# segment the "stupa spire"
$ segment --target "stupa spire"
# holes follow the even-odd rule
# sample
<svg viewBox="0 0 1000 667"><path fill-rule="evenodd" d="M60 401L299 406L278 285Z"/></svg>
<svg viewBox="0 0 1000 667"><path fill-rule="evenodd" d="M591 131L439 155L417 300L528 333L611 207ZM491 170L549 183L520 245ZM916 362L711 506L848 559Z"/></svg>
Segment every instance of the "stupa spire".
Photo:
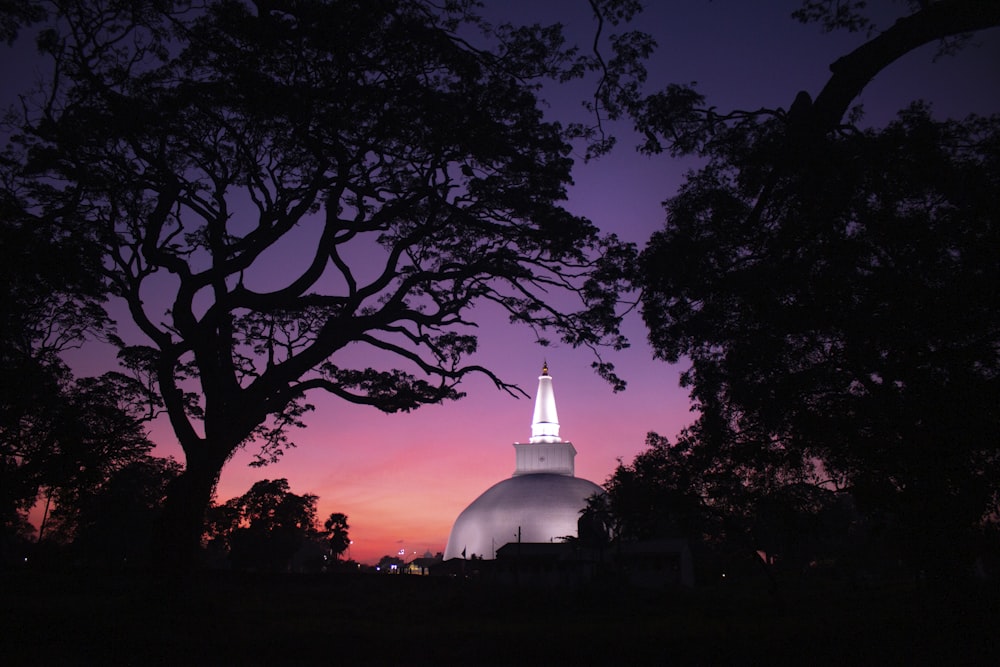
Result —
<svg viewBox="0 0 1000 667"><path fill-rule="evenodd" d="M551 377L546 361L544 361L537 390L529 443L557 443L562 441L559 435L559 423Z"/></svg>

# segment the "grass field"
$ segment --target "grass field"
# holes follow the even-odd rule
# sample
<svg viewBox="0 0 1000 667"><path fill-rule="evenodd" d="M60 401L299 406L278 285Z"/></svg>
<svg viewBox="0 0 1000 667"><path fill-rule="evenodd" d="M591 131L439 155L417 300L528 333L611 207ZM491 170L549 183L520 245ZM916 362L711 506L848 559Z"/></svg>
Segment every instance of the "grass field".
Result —
<svg viewBox="0 0 1000 667"><path fill-rule="evenodd" d="M500 588L473 581L431 577L348 574L322 575L241 575L230 573L203 573L181 580L130 574L85 573L43 573L28 571L0 573L0 665L25 665L646 665L1000 665L1000 614L996 587L932 592L909 584L852 590L830 582L786 586L781 607L756 581L739 586L654 593L600 587L570 591Z"/></svg>

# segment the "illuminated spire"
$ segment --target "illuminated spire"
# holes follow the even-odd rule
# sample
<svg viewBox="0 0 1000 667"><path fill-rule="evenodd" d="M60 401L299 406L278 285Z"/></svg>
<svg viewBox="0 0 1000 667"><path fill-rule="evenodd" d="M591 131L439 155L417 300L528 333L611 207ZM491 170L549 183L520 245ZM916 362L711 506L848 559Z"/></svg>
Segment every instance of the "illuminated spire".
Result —
<svg viewBox="0 0 1000 667"><path fill-rule="evenodd" d="M529 443L555 443L562 442L559 436L559 424L551 377L548 372L547 362L543 362L542 374L538 377L539 383L537 392Z"/></svg>

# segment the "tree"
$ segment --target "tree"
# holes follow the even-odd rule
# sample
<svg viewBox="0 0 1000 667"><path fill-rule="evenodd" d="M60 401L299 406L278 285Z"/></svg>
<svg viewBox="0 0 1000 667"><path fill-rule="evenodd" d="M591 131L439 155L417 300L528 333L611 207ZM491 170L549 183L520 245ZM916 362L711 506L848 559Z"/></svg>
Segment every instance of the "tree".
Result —
<svg viewBox="0 0 1000 667"><path fill-rule="evenodd" d="M169 485L180 475L181 467L174 459L145 456L129 463L113 473L97 491L81 498L77 506L73 508L73 536L71 549L74 556L84 562L115 567L147 565L153 561L153 535Z"/></svg>
<svg viewBox="0 0 1000 667"><path fill-rule="evenodd" d="M648 449L640 453L628 464L620 462L606 483L608 510L613 517L617 536L624 541L658 538L697 537L707 532L709 509L706 500L708 496L703 477L709 472L690 459L701 451L688 446L691 440L683 440L673 445L665 438L654 433L648 433L646 442Z"/></svg>
<svg viewBox="0 0 1000 667"><path fill-rule="evenodd" d="M750 450L742 442L703 440L701 420L682 432L675 443L655 433L647 434L647 449L637 454L631 463L620 463L605 484L606 512L620 542L665 538L688 539L695 556L697 579L716 582L723 572L766 576L774 604L785 606L779 571L799 576L811 571L850 576L869 575L885 567L894 572L903 553L898 549L886 549L886 538L891 529L877 514L862 517L851 494L819 483L808 461L791 461L783 450Z"/></svg>
<svg viewBox="0 0 1000 667"><path fill-rule="evenodd" d="M577 536L566 536L559 539L568 542L574 542L586 546L602 548L610 544L617 534L617 523L606 493L594 493L586 499L586 505L579 513Z"/></svg>
<svg viewBox="0 0 1000 667"><path fill-rule="evenodd" d="M1000 425L1000 302L995 290L982 288L997 282L1000 230L992 202L1000 195L1000 117L938 121L919 103L905 110L887 128L862 130L842 122L851 102L872 77L895 59L928 42L1000 24L1000 4L970 0L950 1L912 4L915 11L832 65L832 76L814 102L803 91L788 110L718 113L691 88L675 86L631 106L648 139L646 150L701 154L707 161L667 203L667 226L652 237L641 258L643 313L657 357L674 363L686 356L692 364L683 377L700 412L700 442L733 466L758 462L765 486L777 475L808 481L827 479L851 492L861 508L891 512L900 525L913 566L935 572L958 568L982 519L997 508L1000 497L1000 455L994 435ZM800 17L857 27L865 17L832 13L834 2L805 2Z"/></svg>
<svg viewBox="0 0 1000 667"><path fill-rule="evenodd" d="M37 468L37 482L44 490L47 510L51 500L56 504L51 516L54 531L62 542L73 540L82 509L95 501L116 474L133 465L150 465L149 453L153 448L143 421L137 410L141 398L136 396L135 387L131 379L115 373L109 373L102 377L78 379L60 388L60 393L53 397L55 408L50 414L52 421L44 425L44 430L33 434L46 449L41 458L32 453L26 462ZM39 527L39 540L47 526ZM156 494L156 484L147 491ZM132 501L138 503L141 496L137 495Z"/></svg>
<svg viewBox="0 0 1000 667"><path fill-rule="evenodd" d="M534 85L544 77L570 76L583 70L555 27L490 27L473 15L474 3L407 0L361 3L327 0L275 3L212 0L203 4L149 1L136 4L55 2L39 43L55 64L52 83L26 107L6 178L19 193L20 212L31 219L52 219L87 231L100 242L106 284L148 340L148 346L127 349L153 383L185 455L185 470L167 496L163 551L167 563L191 564L219 471L236 450L251 442L260 446L260 463L276 459L309 408L307 393L316 390L392 413L461 397L458 382L471 373L487 374L502 390L517 391L491 371L466 360L477 347L469 312L476 303L490 303L519 323L554 332L572 346L621 346L615 297L632 262L633 249L560 208L572 166L564 128L542 120ZM611 366L598 358L594 367L621 388Z"/></svg>
<svg viewBox="0 0 1000 667"><path fill-rule="evenodd" d="M67 488L65 472L79 468L81 461L68 461L64 449L86 437L79 419L87 410L83 404L96 400L108 404L82 384L75 382L60 355L82 344L85 338L107 332L109 321L102 307L103 297L98 264L88 237L71 226L48 219L33 219L21 211L25 203L10 180L0 187L0 512L2 516L2 543L27 528L27 513L37 500L40 487Z"/></svg>
<svg viewBox="0 0 1000 667"><path fill-rule="evenodd" d="M74 378L62 356L93 338L104 339L114 336L114 328L104 308L106 297L101 275L101 256L92 231L76 225L70 220L27 213L28 202L15 180L6 180L0 190L0 429L0 541L5 552L13 539L23 538L31 529L26 516L42 494L45 504L36 539L51 538L66 544L77 539L82 514L90 511L116 475L133 466L146 464L151 447L143 422L149 417L149 394L134 377L116 371L92 378ZM135 509L143 505L139 494L123 503ZM155 484L146 493L156 493ZM4 170L5 180L13 174Z"/></svg>
<svg viewBox="0 0 1000 667"><path fill-rule="evenodd" d="M26 515L41 493L45 496L45 512L37 539L43 538L49 508L54 500L57 509L53 516L64 539L72 538L73 518L83 498L96 492L115 471L145 457L154 445L147 438L141 406L145 397L132 378L115 371L96 378L73 378L59 354L82 343L83 337L106 327L106 318L97 302L86 303L86 296L72 295L72 285L46 291L45 283L60 275L56 269L29 294L17 286L31 276L20 275L6 284L5 302L10 308L4 312L2 389L0 393L0 479L4 532L26 521ZM66 278L77 268L62 273Z"/></svg>
<svg viewBox="0 0 1000 667"><path fill-rule="evenodd" d="M821 562L835 562L839 566L850 565L846 560L850 539L858 521L850 495L819 486L802 483L792 483L778 488L757 503L749 532L755 549L773 564L777 559L777 565L788 572L802 573ZM875 562L868 562L869 567L875 566Z"/></svg>
<svg viewBox="0 0 1000 667"><path fill-rule="evenodd" d="M785 471L764 463L759 453L750 461L742 461L737 454L743 453L726 448L729 442L704 441L699 422L681 432L675 443L655 433L647 433L647 449L637 454L631 463L620 462L605 484L610 512L620 542L679 538L687 540L696 552L700 579L715 581L721 572L740 564L750 563L756 569L758 547L753 529L758 507L771 489L788 482ZM771 572L766 570L767 577L774 583Z"/></svg>
<svg viewBox="0 0 1000 667"><path fill-rule="evenodd" d="M291 492L287 479L259 480L243 495L230 500L210 512L209 537L225 545L229 553L229 559L235 569L245 569L269 571L287 571L292 558L305 542L318 537L316 527L316 504L319 498L312 494L297 495Z"/></svg>
<svg viewBox="0 0 1000 667"><path fill-rule="evenodd" d="M335 558L339 559L343 553L347 550L351 543L348 532L349 526L347 522L347 515L340 513L332 513L328 519L324 522L324 527L331 551Z"/></svg>

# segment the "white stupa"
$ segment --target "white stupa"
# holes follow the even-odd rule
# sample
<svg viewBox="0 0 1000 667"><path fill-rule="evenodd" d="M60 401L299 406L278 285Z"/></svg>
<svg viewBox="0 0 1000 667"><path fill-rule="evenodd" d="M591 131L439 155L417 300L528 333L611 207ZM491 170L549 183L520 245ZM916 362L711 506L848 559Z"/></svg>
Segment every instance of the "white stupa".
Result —
<svg viewBox="0 0 1000 667"><path fill-rule="evenodd" d="M555 542L564 536L577 536L577 523L587 498L604 490L593 482L573 476L576 451L572 443L561 439L552 381L545 364L541 372L535 403L529 443L515 443L516 467L512 477L495 484L476 499L459 515L454 524L444 554L444 559L478 556L493 560L497 549L510 542Z"/></svg>

